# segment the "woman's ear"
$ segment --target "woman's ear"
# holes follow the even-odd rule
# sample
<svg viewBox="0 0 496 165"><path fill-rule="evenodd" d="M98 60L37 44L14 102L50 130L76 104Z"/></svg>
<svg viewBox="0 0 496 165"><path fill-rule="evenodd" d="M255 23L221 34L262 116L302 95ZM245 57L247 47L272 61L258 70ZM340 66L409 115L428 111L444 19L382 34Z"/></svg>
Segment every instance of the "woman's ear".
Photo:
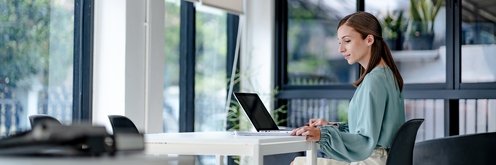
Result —
<svg viewBox="0 0 496 165"><path fill-rule="evenodd" d="M370 34L368 35L367 36L366 41L368 46L371 46L375 41L374 36Z"/></svg>

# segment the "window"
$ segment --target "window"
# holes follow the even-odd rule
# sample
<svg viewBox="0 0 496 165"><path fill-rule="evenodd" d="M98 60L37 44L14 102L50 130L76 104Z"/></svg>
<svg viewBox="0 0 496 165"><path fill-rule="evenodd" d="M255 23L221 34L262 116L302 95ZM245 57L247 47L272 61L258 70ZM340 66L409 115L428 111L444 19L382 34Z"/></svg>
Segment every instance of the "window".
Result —
<svg viewBox="0 0 496 165"><path fill-rule="evenodd" d="M415 0L413 0L415 5L411 6L410 3L411 0L394 0L390 1L366 0L366 11L375 15L381 24L383 29L383 37L392 52L393 57L401 73L405 83L444 83L446 80L446 46L445 42L446 38L446 9L444 4L444 0L429 0L424 2L430 4L423 6ZM424 10L431 14L424 16L422 13Z"/></svg>
<svg viewBox="0 0 496 165"><path fill-rule="evenodd" d="M26 116L36 114L47 114L55 117L63 123L72 123L73 66L74 16L74 0L56 0L24 1L0 1L0 117L0 134L4 135L31 128Z"/></svg>
<svg viewBox="0 0 496 165"><path fill-rule="evenodd" d="M164 106L163 108L164 132L178 132L179 130L179 72L179 57L180 27L180 1L172 0L165 0L165 43L164 48L165 52L164 81Z"/></svg>
<svg viewBox="0 0 496 165"><path fill-rule="evenodd" d="M464 83L496 82L496 66L492 62L496 61L496 57L494 53L496 50L496 13L492 4L492 1L485 1L463 0L462 3L462 10L461 41L462 67L461 76L463 84Z"/></svg>
<svg viewBox="0 0 496 165"><path fill-rule="evenodd" d="M226 28L227 13L223 11L211 8L197 7L196 10L196 51L195 74L195 132L208 131L221 131L225 130L226 116L225 104L227 87L226 62L227 46L227 35Z"/></svg>
<svg viewBox="0 0 496 165"><path fill-rule="evenodd" d="M427 140L442 137L444 137L444 100L440 99L405 99L405 110L406 120L417 118L425 118L424 122L419 129L417 136L417 141Z"/></svg>
<svg viewBox="0 0 496 165"><path fill-rule="evenodd" d="M348 64L338 50L339 45L336 34L336 29L340 19L349 14L355 12L356 3L352 1L340 0L336 1L320 0L316 1L296 0L288 0L288 4L287 53L287 85L315 85L336 84L343 83L347 84L356 80L357 68Z"/></svg>
<svg viewBox="0 0 496 165"><path fill-rule="evenodd" d="M490 116L494 116L496 112L496 99L464 99L459 102L460 109L459 113L460 119L459 117L460 125L460 134L470 134L477 133L492 132L496 131L496 120Z"/></svg>

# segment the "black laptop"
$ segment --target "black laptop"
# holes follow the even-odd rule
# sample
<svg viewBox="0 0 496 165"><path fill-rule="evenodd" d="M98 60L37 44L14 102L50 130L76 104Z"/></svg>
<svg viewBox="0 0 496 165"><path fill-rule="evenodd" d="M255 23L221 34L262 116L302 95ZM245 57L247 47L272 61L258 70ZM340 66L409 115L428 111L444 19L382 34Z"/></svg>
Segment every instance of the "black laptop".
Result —
<svg viewBox="0 0 496 165"><path fill-rule="evenodd" d="M256 93L233 93L238 102L241 106L247 116L257 131L258 132L252 132L236 131L235 133L236 135L251 136L289 136L292 131L286 130L280 130L273 119L270 115L263 103L259 97Z"/></svg>

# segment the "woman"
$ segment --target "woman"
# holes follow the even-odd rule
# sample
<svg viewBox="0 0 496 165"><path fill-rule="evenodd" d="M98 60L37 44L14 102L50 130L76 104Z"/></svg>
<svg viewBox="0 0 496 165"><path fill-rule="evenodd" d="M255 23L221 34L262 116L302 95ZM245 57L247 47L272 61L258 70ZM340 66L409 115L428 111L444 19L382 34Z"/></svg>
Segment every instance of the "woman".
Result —
<svg viewBox="0 0 496 165"><path fill-rule="evenodd" d="M349 105L348 118L348 124L334 123L328 122L323 119L311 119L307 125L299 128L292 131L292 135L299 136L306 136L307 141L315 141L320 145L320 149L328 156L333 159L318 158L318 165L353 164L385 164L387 157L387 151L396 132L405 121L404 106L404 101L402 91L403 85L403 81L392 57L389 49L382 37L382 29L377 19L369 13L363 12L356 12L345 17L339 22L337 34L340 45L339 50L350 65L358 62L361 66L361 73L360 77L353 85L357 87L354 95ZM291 163L295 165L306 163L305 157L298 157Z"/></svg>

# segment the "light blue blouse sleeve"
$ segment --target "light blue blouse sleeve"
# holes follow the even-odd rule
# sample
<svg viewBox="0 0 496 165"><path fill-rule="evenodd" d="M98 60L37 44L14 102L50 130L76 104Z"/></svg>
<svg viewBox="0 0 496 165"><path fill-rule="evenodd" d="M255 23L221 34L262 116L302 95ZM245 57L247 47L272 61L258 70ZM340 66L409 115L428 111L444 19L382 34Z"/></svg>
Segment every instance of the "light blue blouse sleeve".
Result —
<svg viewBox="0 0 496 165"><path fill-rule="evenodd" d="M383 118L386 104L387 94L384 83L381 82L380 78L372 74L368 74L364 79L358 88L350 104L349 115L349 132L343 132L334 127L319 127L321 132L321 138L318 143L322 151L332 158L336 160L351 162L364 160L370 156L378 141Z"/></svg>

